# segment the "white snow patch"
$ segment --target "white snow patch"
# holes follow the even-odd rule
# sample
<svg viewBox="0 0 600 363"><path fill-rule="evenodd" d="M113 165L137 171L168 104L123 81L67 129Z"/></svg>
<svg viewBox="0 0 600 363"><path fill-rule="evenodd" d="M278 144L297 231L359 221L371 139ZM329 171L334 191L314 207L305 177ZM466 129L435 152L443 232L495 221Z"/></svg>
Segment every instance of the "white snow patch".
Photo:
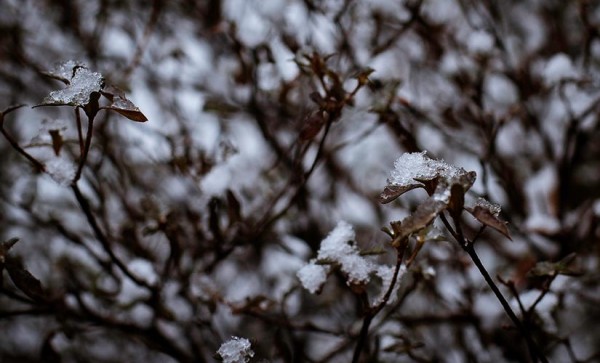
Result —
<svg viewBox="0 0 600 363"><path fill-rule="evenodd" d="M75 106L83 106L90 102L90 95L94 92L100 91L103 85L103 76L99 73L91 71L80 63L72 61L68 61L58 66L49 74L55 75L68 81L68 86L64 89L51 92L43 101L44 104L63 104Z"/></svg>
<svg viewBox="0 0 600 363"><path fill-rule="evenodd" d="M406 153L396 160L394 164L394 168L388 181L389 184L400 186L405 186L416 183L415 179L421 179L430 180L442 175L448 179L455 177L465 172L464 169L453 166L441 161L432 159L426 156L426 151L416 153Z"/></svg>
<svg viewBox="0 0 600 363"><path fill-rule="evenodd" d="M301 282L303 287L311 293L314 294L318 292L322 287L326 281L328 272L329 270L329 266L316 264L316 260L311 260L308 264L303 267L297 272L297 276Z"/></svg>
<svg viewBox="0 0 600 363"><path fill-rule="evenodd" d="M222 358L224 363L245 363L249 361L253 357L255 353L251 348L251 342L247 339L233 336L232 338L221 345L217 352Z"/></svg>

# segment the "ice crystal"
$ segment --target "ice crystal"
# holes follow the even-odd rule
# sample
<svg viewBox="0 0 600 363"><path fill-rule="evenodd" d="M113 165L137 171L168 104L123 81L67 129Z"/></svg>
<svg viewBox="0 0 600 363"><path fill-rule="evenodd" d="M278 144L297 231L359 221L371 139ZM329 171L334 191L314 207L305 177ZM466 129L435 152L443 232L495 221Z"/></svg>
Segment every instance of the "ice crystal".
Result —
<svg viewBox="0 0 600 363"><path fill-rule="evenodd" d="M224 363L245 363L249 361L253 357L255 353L251 348L251 342L247 339L233 336L231 339L221 345L217 352L223 360Z"/></svg>

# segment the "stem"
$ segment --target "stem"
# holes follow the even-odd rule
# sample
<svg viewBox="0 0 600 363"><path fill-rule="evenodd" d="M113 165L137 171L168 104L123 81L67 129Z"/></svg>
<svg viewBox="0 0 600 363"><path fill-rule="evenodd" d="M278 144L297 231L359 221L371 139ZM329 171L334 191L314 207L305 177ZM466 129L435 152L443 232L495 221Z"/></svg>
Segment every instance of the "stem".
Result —
<svg viewBox="0 0 600 363"><path fill-rule="evenodd" d="M506 313L517 328L526 341L531 358L533 362L541 361L543 363L548 363L548 361L537 345L533 338L514 312L483 265L476 252L472 241L468 241L464 237L453 230L449 222L443 213L440 216L443 223L459 244L463 250L465 250L473 261L488 285L492 290L501 304ZM481 228L476 237L478 237L483 230ZM459 225L460 222L455 220L455 225Z"/></svg>
<svg viewBox="0 0 600 363"><path fill-rule="evenodd" d="M83 150L76 174L73 180L73 185L77 183L80 178L91 146L91 142L93 134L93 125L94 117L88 117L88 122L85 142ZM78 117L80 112L77 112Z"/></svg>
<svg viewBox="0 0 600 363"><path fill-rule="evenodd" d="M517 328L526 341L531 358L535 362L540 361L544 363L548 363L548 361L540 350L530 333L521 322L514 312L483 265L474 248L473 244L467 243L461 246L469 255L484 278L489 287L490 287L500 302L506 313Z"/></svg>
<svg viewBox="0 0 600 363"><path fill-rule="evenodd" d="M14 106L11 106L0 112L0 131L5 138L14 149L20 154L30 161L39 171L44 172L45 170L45 166L22 148L20 147L18 143L8 132L4 127L4 116L9 113L26 105L18 105Z"/></svg>
<svg viewBox="0 0 600 363"><path fill-rule="evenodd" d="M108 239L101 229L92 212L89 202L81 192L77 184L75 183L70 186L74 193L78 203L84 214L96 237L100 242L104 250L108 255L111 261L129 278L137 284L145 287L151 290L151 286L131 273L128 269L112 250Z"/></svg>
<svg viewBox="0 0 600 363"><path fill-rule="evenodd" d="M377 314L386 306L389 299L390 298L397 280L402 263L404 252L406 249L406 245L401 245L398 250L397 260L392 280L381 302L375 306L368 309L361 328L353 356L352 363L358 363L363 349L366 343L370 325ZM368 299L366 303L368 304Z"/></svg>

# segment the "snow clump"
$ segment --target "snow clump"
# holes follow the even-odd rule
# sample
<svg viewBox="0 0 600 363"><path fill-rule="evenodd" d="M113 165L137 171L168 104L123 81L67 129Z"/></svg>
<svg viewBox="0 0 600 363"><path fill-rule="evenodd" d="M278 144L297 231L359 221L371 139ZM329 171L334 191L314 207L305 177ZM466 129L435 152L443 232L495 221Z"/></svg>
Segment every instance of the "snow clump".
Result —
<svg viewBox="0 0 600 363"><path fill-rule="evenodd" d="M255 353L251 348L251 342L247 339L233 336L232 338L221 345L217 352L218 355L222 358L224 363L245 363L249 361L253 357Z"/></svg>
<svg viewBox="0 0 600 363"><path fill-rule="evenodd" d="M447 180L456 177L465 173L464 169L448 164L443 161L431 159L426 155L426 151L423 152L405 153L396 160L394 164L394 168L388 180L388 184L396 186L407 186L415 183L416 179L425 180L431 180L443 175Z"/></svg>
<svg viewBox="0 0 600 363"><path fill-rule="evenodd" d="M316 259L312 260L298 271L297 276L304 288L314 294L319 292L326 281L332 265L338 266L346 276L348 285L364 285L370 282L372 276L378 276L382 283L380 294L373 303L379 304L392 283L394 272L394 268L384 265L379 265L362 256L355 242L355 232L350 224L341 220L337 225L321 243ZM399 284L396 284L392 293L392 300L396 294ZM404 270L401 270L398 279L402 276Z"/></svg>
<svg viewBox="0 0 600 363"><path fill-rule="evenodd" d="M91 93L98 92L102 89L104 82L103 76L99 73L91 71L81 63L70 60L57 66L53 71L49 72L50 76L61 80L67 83L67 87L65 89L53 91L43 100L43 104L52 105L61 105L84 106L90 102Z"/></svg>

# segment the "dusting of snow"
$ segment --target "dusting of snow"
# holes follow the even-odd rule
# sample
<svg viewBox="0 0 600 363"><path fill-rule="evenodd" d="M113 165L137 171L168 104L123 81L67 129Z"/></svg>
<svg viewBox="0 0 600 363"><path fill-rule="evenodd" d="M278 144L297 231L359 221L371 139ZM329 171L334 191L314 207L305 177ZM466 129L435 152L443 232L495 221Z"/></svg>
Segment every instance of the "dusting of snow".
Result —
<svg viewBox="0 0 600 363"><path fill-rule="evenodd" d="M496 216L500 216L499 215L501 211L501 206L497 204L493 203L490 202L483 198L479 198L476 202L476 206L483 208L489 211L492 215Z"/></svg>
<svg viewBox="0 0 600 363"><path fill-rule="evenodd" d="M395 161L394 168L388 181L389 184L397 186L407 186L415 183L415 179L431 180L439 176L443 175L446 179L450 179L464 173L464 170L448 164L442 161L432 159L426 156L426 151L415 153L405 153Z"/></svg>
<svg viewBox="0 0 600 363"><path fill-rule="evenodd" d="M45 163L45 170L48 175L55 181L60 185L65 187L70 185L75 177L76 173L76 168L74 163L65 156L61 155L50 159Z"/></svg>
<svg viewBox="0 0 600 363"><path fill-rule="evenodd" d="M251 342L247 339L233 336L232 338L221 345L217 352L222 359L224 363L245 363L249 361L253 357L255 353L251 348Z"/></svg>
<svg viewBox="0 0 600 363"><path fill-rule="evenodd" d="M69 82L67 87L61 90L53 91L43 100L43 104L58 105L62 105L83 106L90 102L90 95L94 92L99 92L103 86L103 76L99 73L90 71L89 69L79 63L72 61L68 61L60 65L53 71L49 73L64 78Z"/></svg>
<svg viewBox="0 0 600 363"><path fill-rule="evenodd" d="M559 53L551 58L546 64L543 70L543 75L544 79L547 84L553 84L576 76L576 71L571 59L567 55L563 53Z"/></svg>
<svg viewBox="0 0 600 363"><path fill-rule="evenodd" d="M301 282L303 287L311 293L314 294L318 292L326 281L327 277L327 274L329 270L329 266L316 264L316 260L311 260L311 262L304 266L297 272L297 276Z"/></svg>
<svg viewBox="0 0 600 363"><path fill-rule="evenodd" d="M68 81L72 78L74 74L73 72L74 68L79 67L85 67L84 63L80 61L69 60L62 63L56 64L52 70L48 72L48 74L57 78L61 78Z"/></svg>

